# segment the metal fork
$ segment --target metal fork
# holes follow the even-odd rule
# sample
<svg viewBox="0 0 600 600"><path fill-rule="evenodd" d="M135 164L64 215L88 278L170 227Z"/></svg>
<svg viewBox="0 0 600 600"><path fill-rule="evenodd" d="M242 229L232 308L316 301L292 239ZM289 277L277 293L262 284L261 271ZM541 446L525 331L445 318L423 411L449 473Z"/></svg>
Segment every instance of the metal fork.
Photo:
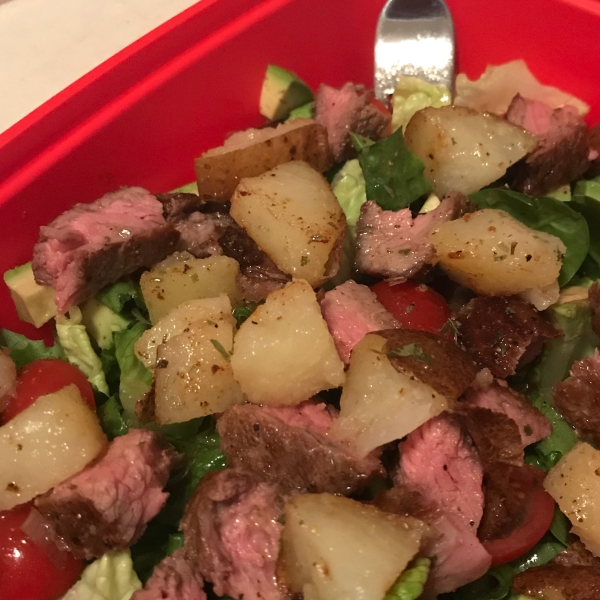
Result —
<svg viewBox="0 0 600 600"><path fill-rule="evenodd" d="M445 86L452 90L454 71L455 48L453 22L449 11L443 0L388 0L381 13L377 26L375 48L375 84L374 88L376 97L386 103L393 92L401 75L417 77L427 82Z"/></svg>

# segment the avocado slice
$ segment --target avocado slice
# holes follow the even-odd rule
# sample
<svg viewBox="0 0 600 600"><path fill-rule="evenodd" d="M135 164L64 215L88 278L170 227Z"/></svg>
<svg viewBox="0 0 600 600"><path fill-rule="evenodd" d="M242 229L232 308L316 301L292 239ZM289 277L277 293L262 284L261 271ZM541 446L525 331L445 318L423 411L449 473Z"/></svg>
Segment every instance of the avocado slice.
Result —
<svg viewBox="0 0 600 600"><path fill-rule="evenodd" d="M291 110L289 116L287 120L291 120L297 118L313 118L314 114L314 101L312 101Z"/></svg>
<svg viewBox="0 0 600 600"><path fill-rule="evenodd" d="M268 65L260 97L260 114L271 120L281 120L287 118L292 110L312 101L314 97L312 92L308 85L292 72L275 65Z"/></svg>
<svg viewBox="0 0 600 600"><path fill-rule="evenodd" d="M107 349L113 344L113 333L126 329L130 323L127 319L115 312L95 298L91 298L81 305L82 319L82 323L91 337L95 340L101 349Z"/></svg>
<svg viewBox="0 0 600 600"><path fill-rule="evenodd" d="M19 317L24 321L30 323L39 328L57 314L57 308L55 302L55 291L53 287L39 285L35 280L32 269L32 264L29 262L4 273L4 280L9 289Z"/></svg>

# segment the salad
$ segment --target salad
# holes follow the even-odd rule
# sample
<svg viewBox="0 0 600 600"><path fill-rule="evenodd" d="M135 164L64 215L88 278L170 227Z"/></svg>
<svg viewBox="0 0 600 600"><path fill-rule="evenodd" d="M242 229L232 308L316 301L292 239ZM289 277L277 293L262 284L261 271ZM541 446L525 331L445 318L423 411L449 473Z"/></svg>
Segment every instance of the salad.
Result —
<svg viewBox="0 0 600 600"><path fill-rule="evenodd" d="M600 215L600 128L585 124L586 105L567 93L538 83L521 60L488 69L477 82L458 75L455 93L403 76L387 107L362 85L322 86L315 93L294 74L278 66L268 66L259 105L267 126L236 133L195 160L197 182L160 195L135 186L114 191L90 204L78 204L42 228L30 261L3 274L21 318L39 328L51 322L55 339L51 346L5 329L0 334L0 597L21 600L203 600L207 598L335 600L597 598L600 591L599 493L600 253L592 233Z"/></svg>

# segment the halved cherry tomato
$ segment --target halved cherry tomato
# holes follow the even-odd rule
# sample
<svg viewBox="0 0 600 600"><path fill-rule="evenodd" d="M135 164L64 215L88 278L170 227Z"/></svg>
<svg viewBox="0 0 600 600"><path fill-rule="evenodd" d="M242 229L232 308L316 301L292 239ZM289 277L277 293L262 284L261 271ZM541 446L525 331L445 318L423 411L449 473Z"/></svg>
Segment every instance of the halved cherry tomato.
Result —
<svg viewBox="0 0 600 600"><path fill-rule="evenodd" d="M528 464L521 467L514 467L511 472L510 479L510 485L526 499L523 517L520 524L508 536L498 539L483 542L483 546L492 555L492 566L503 565L517 558L535 546L549 529L554 513L555 504L553 498L543 489L542 485L545 474L540 470Z"/></svg>
<svg viewBox="0 0 600 600"><path fill-rule="evenodd" d="M387 282L383 281L371 286L372 290L376 295L380 303L393 315L403 328L427 331L433 333L439 333L442 328L451 316L451 311L443 297L433 290L425 285L410 281L392 285Z"/></svg>
<svg viewBox="0 0 600 600"><path fill-rule="evenodd" d="M32 404L39 396L55 392L70 384L74 384L78 387L83 399L95 410L95 403L93 390L85 375L75 366L65 361L56 359L40 359L30 363L21 369L18 375L17 388L15 395L9 400L6 408L0 417L3 425Z"/></svg>
<svg viewBox="0 0 600 600"><path fill-rule="evenodd" d="M392 130L391 113L388 109L383 102L372 96L370 100L371 105L375 107L380 113L386 117L389 117L389 122L388 126L381 137L386 137L392 134Z"/></svg>
<svg viewBox="0 0 600 600"><path fill-rule="evenodd" d="M56 550L56 556L51 557L39 546L34 543L21 529L31 510L31 503L0 513L0 598L7 600L55 600L60 597L77 581L85 563L75 558L69 553Z"/></svg>

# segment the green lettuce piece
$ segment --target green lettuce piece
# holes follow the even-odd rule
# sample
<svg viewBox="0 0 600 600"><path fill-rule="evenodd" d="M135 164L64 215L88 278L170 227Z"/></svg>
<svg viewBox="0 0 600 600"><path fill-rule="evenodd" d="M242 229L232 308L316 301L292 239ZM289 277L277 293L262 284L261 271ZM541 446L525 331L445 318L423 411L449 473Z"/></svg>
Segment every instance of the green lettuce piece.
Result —
<svg viewBox="0 0 600 600"><path fill-rule="evenodd" d="M288 121L297 118L313 118L314 114L314 110L315 102L311 101L291 110L289 116L286 120Z"/></svg>
<svg viewBox="0 0 600 600"><path fill-rule="evenodd" d="M399 210L407 207L422 196L432 191L432 185L424 176L424 163L410 151L405 142L402 132L398 130L389 136L375 143L355 134L351 134L354 145L358 152L358 159L365 179L366 197L377 202L380 207L386 210Z"/></svg>
<svg viewBox="0 0 600 600"><path fill-rule="evenodd" d="M561 287L568 283L581 266L590 248L590 231L586 219L568 204L549 197L533 198L523 194L502 188L488 188L475 193L470 196L479 209L490 208L503 210L522 223L533 229L546 232L560 238L566 246L566 251L558 280Z"/></svg>
<svg viewBox="0 0 600 600"><path fill-rule="evenodd" d="M337 173L332 182L332 189L346 217L347 225L352 228L354 228L360 215L361 206L367 201L365 179L358 159L353 159L346 162L343 166Z"/></svg>
<svg viewBox="0 0 600 600"><path fill-rule="evenodd" d="M102 393L108 395L109 391L100 359L92 347L90 338L82 321L82 311L76 306L72 306L67 315L56 316L56 330L58 338L68 360L82 371L93 385Z"/></svg>
<svg viewBox="0 0 600 600"><path fill-rule="evenodd" d="M129 600L135 591L139 590L142 586L141 582L133 568L130 550L126 550L108 554L88 565L83 572L80 578L63 597L61 600Z"/></svg>
<svg viewBox="0 0 600 600"><path fill-rule="evenodd" d="M0 329L0 346L8 349L11 357L15 363L18 370L34 360L43 359L61 359L66 360L66 354L58 341L55 345L49 347L45 345L43 341L37 340L31 340L21 334L5 329Z"/></svg>
<svg viewBox="0 0 600 600"><path fill-rule="evenodd" d="M171 191L170 193L190 193L197 194L199 193L198 188L197 182L195 180L194 182L184 185Z"/></svg>
<svg viewBox="0 0 600 600"><path fill-rule="evenodd" d="M102 428L110 440L118 436L126 434L129 429L128 425L123 416L123 409L118 397L114 395L97 407L97 412Z"/></svg>
<svg viewBox="0 0 600 600"><path fill-rule="evenodd" d="M96 299L105 305L117 314L126 316L131 313L141 314L144 318L139 320L147 320L147 311L139 283L129 280L121 280L114 284L103 289L96 295Z"/></svg>
<svg viewBox="0 0 600 600"><path fill-rule="evenodd" d="M592 180L584 180L577 182L573 189L572 200L569 204L572 208L582 214L586 220L591 231L598 231L600 227L600 177ZM584 266L584 270L595 278L600 278L600 239L598 235L594 235L591 240L589 250L588 259Z"/></svg>
<svg viewBox="0 0 600 600"><path fill-rule="evenodd" d="M405 127L416 112L424 108L431 106L437 108L451 104L451 95L449 91L446 87L427 83L415 77L405 76L401 76L392 97L392 126L394 131Z"/></svg>
<svg viewBox="0 0 600 600"><path fill-rule="evenodd" d="M427 558L417 558L399 577L387 593L383 600L415 600L422 594L424 586L427 580L431 564L431 560Z"/></svg>

